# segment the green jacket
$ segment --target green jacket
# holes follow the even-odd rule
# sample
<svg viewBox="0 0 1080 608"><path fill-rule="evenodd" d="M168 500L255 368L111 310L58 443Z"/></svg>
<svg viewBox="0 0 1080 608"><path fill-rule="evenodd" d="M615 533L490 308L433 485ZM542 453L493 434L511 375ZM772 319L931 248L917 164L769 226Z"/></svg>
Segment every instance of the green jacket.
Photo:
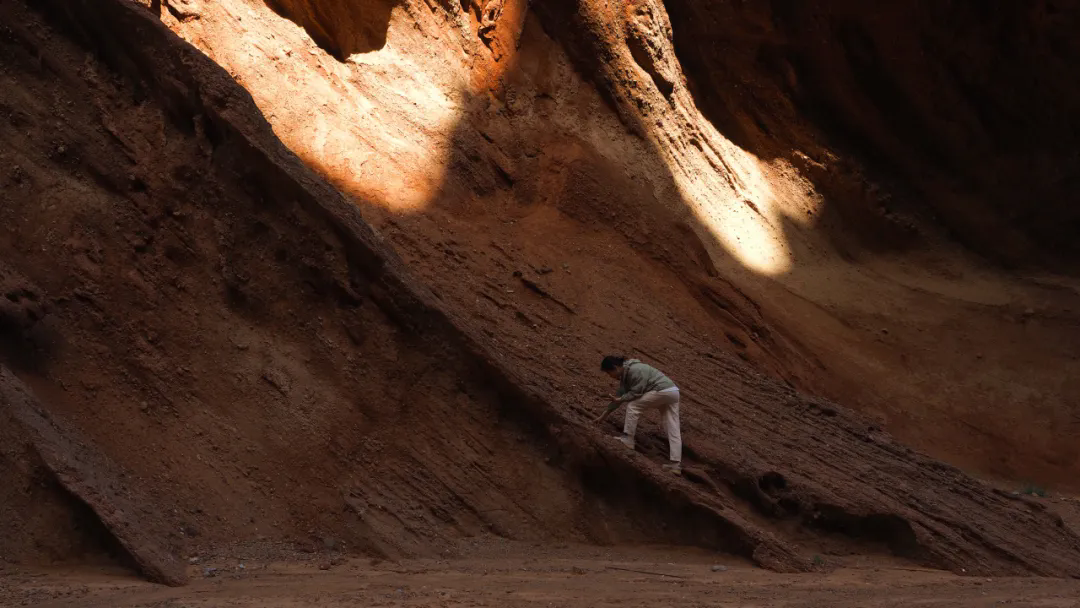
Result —
<svg viewBox="0 0 1080 608"><path fill-rule="evenodd" d="M618 391L616 403L623 403L635 400L648 392L669 389L676 386L667 376L655 368L636 359L627 359L623 365L623 370Z"/></svg>

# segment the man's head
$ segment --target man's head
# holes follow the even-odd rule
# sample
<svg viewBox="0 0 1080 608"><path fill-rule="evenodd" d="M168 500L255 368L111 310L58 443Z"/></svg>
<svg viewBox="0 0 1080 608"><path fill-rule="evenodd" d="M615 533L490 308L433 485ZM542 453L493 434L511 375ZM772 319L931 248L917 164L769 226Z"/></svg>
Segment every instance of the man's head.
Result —
<svg viewBox="0 0 1080 608"><path fill-rule="evenodd" d="M619 379L625 359L624 357L610 355L604 357L601 363L601 371L605 373L614 379Z"/></svg>

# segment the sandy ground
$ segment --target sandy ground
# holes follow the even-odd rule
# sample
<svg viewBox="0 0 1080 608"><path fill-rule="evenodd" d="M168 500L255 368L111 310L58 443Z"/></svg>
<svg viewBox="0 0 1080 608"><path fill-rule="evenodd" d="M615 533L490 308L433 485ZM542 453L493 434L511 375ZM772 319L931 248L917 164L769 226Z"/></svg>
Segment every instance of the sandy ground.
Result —
<svg viewBox="0 0 1080 608"><path fill-rule="evenodd" d="M396 562L349 561L332 566L327 562L261 564L237 560L211 561L192 566L193 584L179 589L148 584L118 570L104 569L7 572L0 601L3 606L193 608L197 607L478 606L533 607L566 606L861 606L1027 606L1080 607L1080 580L960 577L943 572L902 567L865 560L835 569L827 562L819 572L781 576L736 561L717 562L717 557L704 552L651 547L609 549L574 546L555 547L500 543L471 551L469 556L448 561L427 559ZM219 568L212 576L205 576L205 568Z"/></svg>

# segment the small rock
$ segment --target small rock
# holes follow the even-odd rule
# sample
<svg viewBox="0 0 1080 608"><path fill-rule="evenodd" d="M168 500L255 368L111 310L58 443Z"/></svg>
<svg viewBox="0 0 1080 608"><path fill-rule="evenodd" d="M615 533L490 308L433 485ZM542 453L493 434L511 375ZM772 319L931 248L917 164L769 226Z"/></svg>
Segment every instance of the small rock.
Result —
<svg viewBox="0 0 1080 608"><path fill-rule="evenodd" d="M262 373L262 379L264 380L284 395L288 395L291 390L291 378L283 369L274 367L269 367Z"/></svg>
<svg viewBox="0 0 1080 608"><path fill-rule="evenodd" d="M213 567L204 568L203 573L205 577L213 577L217 576L218 569Z"/></svg>
<svg viewBox="0 0 1080 608"><path fill-rule="evenodd" d="M726 566L722 565L714 565L710 568L714 572L725 572L729 569Z"/></svg>
<svg viewBox="0 0 1080 608"><path fill-rule="evenodd" d="M167 0L171 10L180 21L187 21L193 19L198 19L201 15L201 8L196 0Z"/></svg>
<svg viewBox="0 0 1080 608"><path fill-rule="evenodd" d="M192 564L198 564L200 560L200 558L196 556L192 556L194 557L189 558L189 563Z"/></svg>

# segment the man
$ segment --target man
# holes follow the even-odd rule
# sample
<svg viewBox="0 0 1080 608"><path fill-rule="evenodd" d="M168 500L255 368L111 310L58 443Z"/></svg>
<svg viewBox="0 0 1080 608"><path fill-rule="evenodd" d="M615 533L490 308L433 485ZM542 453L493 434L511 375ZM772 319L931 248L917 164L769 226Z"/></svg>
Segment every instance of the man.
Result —
<svg viewBox="0 0 1080 608"><path fill-rule="evenodd" d="M602 422L623 404L627 403L623 434L614 438L630 448L634 449L637 424L642 413L647 409L660 409L662 416L662 421L669 440L669 462L662 467L676 474L681 474L681 454L682 450L679 414L680 392L676 385L660 371L638 360L615 356L605 356L601 364L601 371L619 381L619 387L615 397L605 412L595 419L597 423Z"/></svg>

